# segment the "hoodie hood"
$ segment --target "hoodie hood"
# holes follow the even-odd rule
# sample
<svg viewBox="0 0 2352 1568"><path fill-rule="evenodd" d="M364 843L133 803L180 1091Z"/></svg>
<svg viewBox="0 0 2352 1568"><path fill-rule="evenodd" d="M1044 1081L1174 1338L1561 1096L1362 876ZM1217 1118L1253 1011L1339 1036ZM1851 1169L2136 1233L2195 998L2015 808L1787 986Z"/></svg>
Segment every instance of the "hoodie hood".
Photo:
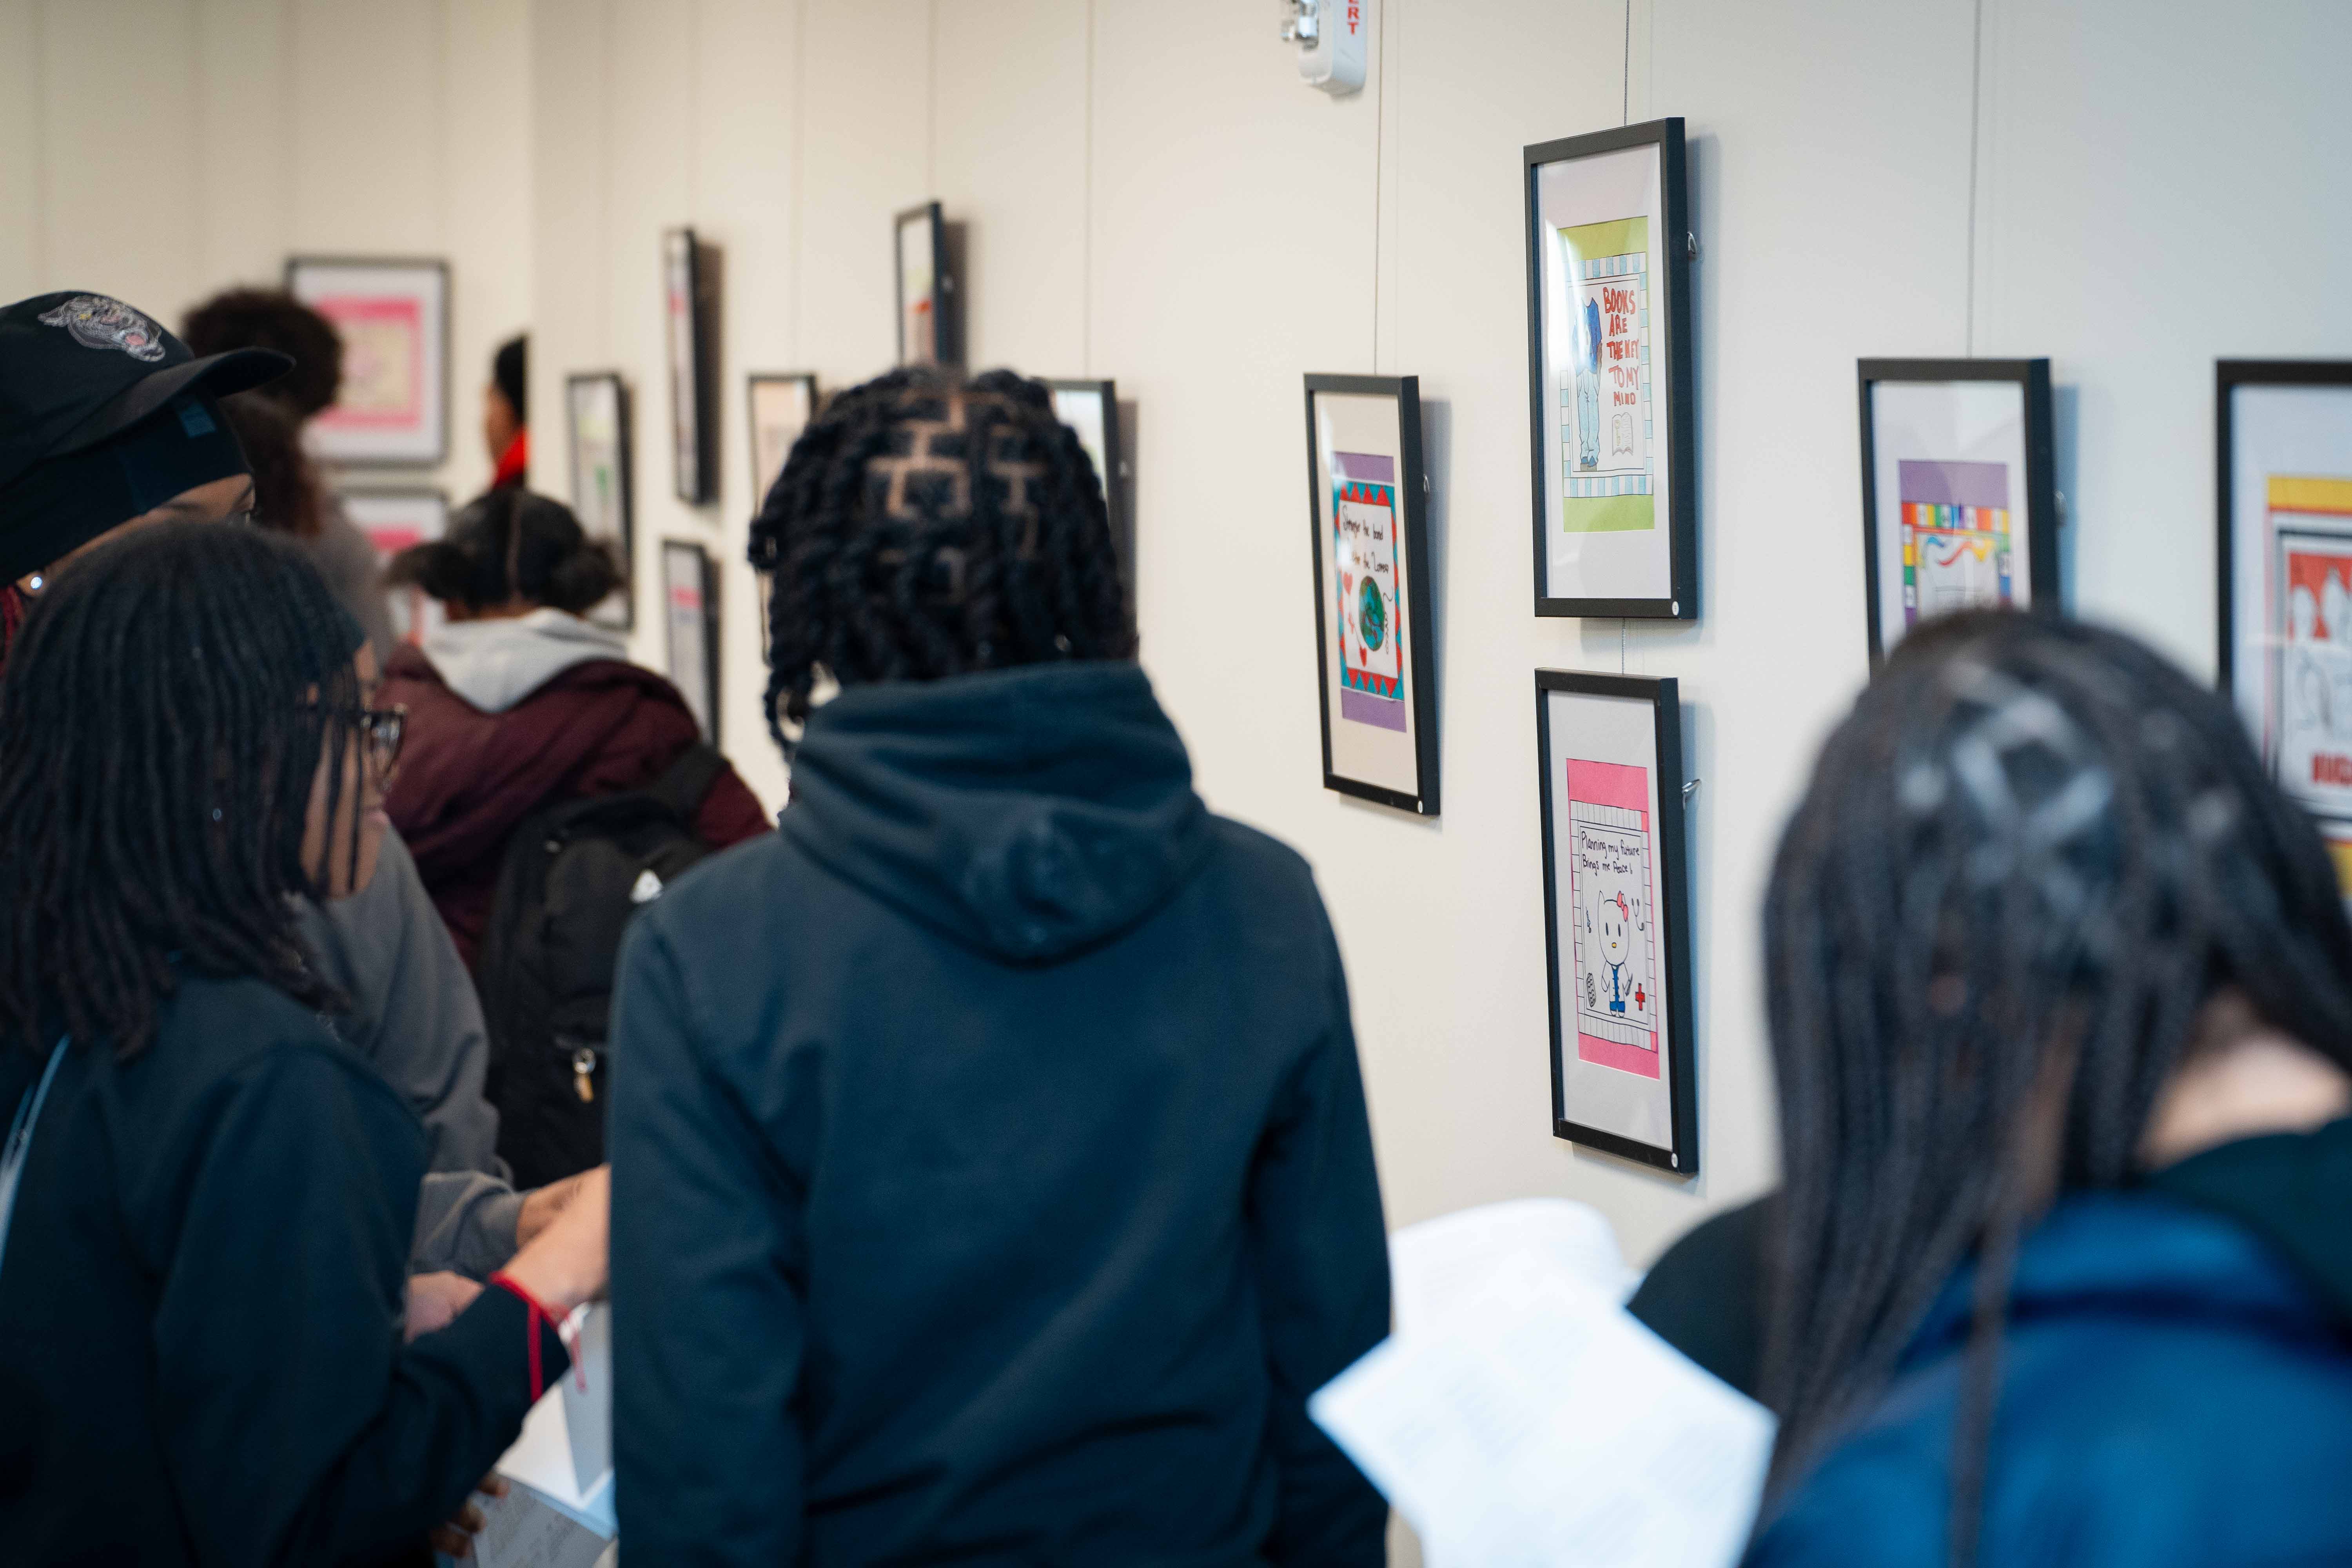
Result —
<svg viewBox="0 0 2352 1568"><path fill-rule="evenodd" d="M628 658L624 636L558 609L541 608L520 617L446 624L426 634L421 645L446 686L475 709L487 713L505 713L561 672L589 660Z"/></svg>
<svg viewBox="0 0 2352 1568"><path fill-rule="evenodd" d="M1138 665L1085 660L925 681L853 686L814 712L793 758L793 799L781 829L828 869L951 939L1010 964L1049 963L1127 930L1166 902L1201 864L1209 846L1208 812L1192 788L1189 756Z"/></svg>

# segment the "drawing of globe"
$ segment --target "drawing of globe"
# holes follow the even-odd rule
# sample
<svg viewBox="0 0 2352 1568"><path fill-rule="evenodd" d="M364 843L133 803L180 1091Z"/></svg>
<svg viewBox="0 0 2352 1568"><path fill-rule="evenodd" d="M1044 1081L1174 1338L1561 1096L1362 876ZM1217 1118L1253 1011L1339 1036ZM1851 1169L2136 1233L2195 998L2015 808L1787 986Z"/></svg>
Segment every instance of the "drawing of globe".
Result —
<svg viewBox="0 0 2352 1568"><path fill-rule="evenodd" d="M1375 582L1368 577L1362 584L1359 597L1359 619L1360 635L1367 650L1377 650L1384 645L1387 633L1385 603Z"/></svg>

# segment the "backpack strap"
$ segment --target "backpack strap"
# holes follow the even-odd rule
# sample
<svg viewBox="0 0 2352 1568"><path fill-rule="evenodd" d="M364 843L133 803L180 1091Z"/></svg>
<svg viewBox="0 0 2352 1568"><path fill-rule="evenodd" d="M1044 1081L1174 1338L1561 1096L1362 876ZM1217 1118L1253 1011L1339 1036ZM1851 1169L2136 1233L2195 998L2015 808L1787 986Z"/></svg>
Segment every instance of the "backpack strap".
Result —
<svg viewBox="0 0 2352 1568"><path fill-rule="evenodd" d="M708 743L698 742L681 754L662 775L642 792L672 811L681 822L690 826L718 778L729 767L725 756Z"/></svg>

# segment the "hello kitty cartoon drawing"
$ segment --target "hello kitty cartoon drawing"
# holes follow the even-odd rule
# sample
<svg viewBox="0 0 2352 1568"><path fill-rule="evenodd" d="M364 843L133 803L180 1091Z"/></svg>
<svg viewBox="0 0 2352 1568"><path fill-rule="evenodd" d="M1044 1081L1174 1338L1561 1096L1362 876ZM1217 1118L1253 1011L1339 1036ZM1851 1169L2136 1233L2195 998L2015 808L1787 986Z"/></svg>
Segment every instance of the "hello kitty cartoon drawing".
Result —
<svg viewBox="0 0 2352 1568"><path fill-rule="evenodd" d="M1654 850L1648 769L1638 766L1574 760L1566 764L1571 836L1569 866L1576 1010L1577 1055L1584 1061L1653 1079L1659 1077L1658 945L1654 925Z"/></svg>

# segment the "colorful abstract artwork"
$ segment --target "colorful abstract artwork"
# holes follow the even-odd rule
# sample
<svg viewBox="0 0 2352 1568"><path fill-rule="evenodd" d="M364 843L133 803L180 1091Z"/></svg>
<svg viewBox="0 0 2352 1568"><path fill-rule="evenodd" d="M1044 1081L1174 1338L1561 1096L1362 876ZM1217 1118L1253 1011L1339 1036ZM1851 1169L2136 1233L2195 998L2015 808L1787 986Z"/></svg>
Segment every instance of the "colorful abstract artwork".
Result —
<svg viewBox="0 0 2352 1568"><path fill-rule="evenodd" d="M1963 609L2011 606L2015 602L2009 468L2000 462L1904 459L1898 468L1899 522L1904 616L1906 630L1927 618Z"/></svg>
<svg viewBox="0 0 2352 1568"><path fill-rule="evenodd" d="M1337 604L1336 608L1341 659L1341 719L1402 732L1407 729L1403 688L1402 625L1397 516L1398 500L1393 459L1387 456L1341 451L1332 453Z"/></svg>

